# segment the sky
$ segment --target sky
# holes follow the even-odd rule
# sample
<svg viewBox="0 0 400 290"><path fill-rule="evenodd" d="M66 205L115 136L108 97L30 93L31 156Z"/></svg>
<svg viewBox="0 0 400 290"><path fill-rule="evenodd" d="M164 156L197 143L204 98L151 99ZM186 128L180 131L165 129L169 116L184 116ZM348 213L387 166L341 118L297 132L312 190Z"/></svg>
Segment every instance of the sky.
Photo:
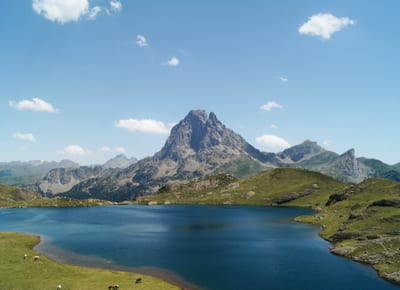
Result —
<svg viewBox="0 0 400 290"><path fill-rule="evenodd" d="M371 1L257 0L246 1L124 0L0 0L0 162L15 160L55 160L70 159L83 164L101 163L120 153L140 159L152 155L162 148L172 126L181 120L191 109L203 109L216 114L222 123L244 137L249 143L263 151L278 152L309 139L317 142L326 149L342 153L354 147L357 156L379 159L389 164L400 163L399 107L400 26L398 14L400 2L396 0Z"/></svg>

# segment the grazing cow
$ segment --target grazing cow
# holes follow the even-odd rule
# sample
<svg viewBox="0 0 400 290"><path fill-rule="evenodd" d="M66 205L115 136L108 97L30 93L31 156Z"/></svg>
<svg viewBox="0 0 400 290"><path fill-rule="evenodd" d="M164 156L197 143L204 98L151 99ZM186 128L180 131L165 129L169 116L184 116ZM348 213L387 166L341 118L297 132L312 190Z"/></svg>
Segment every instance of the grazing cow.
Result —
<svg viewBox="0 0 400 290"><path fill-rule="evenodd" d="M135 282L137 285L137 283L141 283L142 282L142 278L137 278Z"/></svg>
<svg viewBox="0 0 400 290"><path fill-rule="evenodd" d="M118 290L119 289L119 285L118 284L115 284L108 286L108 289L111 290Z"/></svg>
<svg viewBox="0 0 400 290"><path fill-rule="evenodd" d="M60 283L59 285L58 285L56 290L61 290L62 287Z"/></svg>
<svg viewBox="0 0 400 290"><path fill-rule="evenodd" d="M33 257L34 261L39 261L40 260L40 256L35 256Z"/></svg>
<svg viewBox="0 0 400 290"><path fill-rule="evenodd" d="M23 258L25 259L23 260L27 259L27 254L24 254Z"/></svg>

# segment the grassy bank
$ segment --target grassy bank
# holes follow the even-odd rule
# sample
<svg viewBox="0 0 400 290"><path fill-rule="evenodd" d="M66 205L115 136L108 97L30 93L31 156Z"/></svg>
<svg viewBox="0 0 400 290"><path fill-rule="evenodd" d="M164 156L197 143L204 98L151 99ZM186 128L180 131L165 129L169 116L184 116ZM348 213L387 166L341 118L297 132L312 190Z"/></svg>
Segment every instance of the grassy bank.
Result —
<svg viewBox="0 0 400 290"><path fill-rule="evenodd" d="M55 290L59 284L62 285L62 290L91 290L108 289L108 285L118 284L121 290L127 289L170 290L181 289L178 287L167 283L159 279L147 276L126 272L81 267L63 264L51 260L43 256L32 250L35 245L39 243L40 239L39 237L15 233L0 233L0 289L41 290ZM142 277L142 282L135 285L135 278ZM39 260L35 261L33 256L40 256ZM24 254L28 254L25 260Z"/></svg>

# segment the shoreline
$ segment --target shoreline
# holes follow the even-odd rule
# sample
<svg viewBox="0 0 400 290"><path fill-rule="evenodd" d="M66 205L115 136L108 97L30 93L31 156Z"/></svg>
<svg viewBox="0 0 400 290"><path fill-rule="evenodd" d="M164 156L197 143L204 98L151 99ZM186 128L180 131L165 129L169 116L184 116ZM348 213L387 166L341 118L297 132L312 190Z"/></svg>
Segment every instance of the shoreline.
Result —
<svg viewBox="0 0 400 290"><path fill-rule="evenodd" d="M176 286L182 289L193 290L203 290L198 286L194 285L186 281L176 273L165 269L150 266L134 267L122 266L113 264L112 261L104 258L93 256L80 255L70 251L68 251L58 247L50 245L50 240L47 236L34 233L21 233L39 237L40 241L33 248L33 250L41 254L54 261L64 264L97 269L112 270L144 275L154 277Z"/></svg>

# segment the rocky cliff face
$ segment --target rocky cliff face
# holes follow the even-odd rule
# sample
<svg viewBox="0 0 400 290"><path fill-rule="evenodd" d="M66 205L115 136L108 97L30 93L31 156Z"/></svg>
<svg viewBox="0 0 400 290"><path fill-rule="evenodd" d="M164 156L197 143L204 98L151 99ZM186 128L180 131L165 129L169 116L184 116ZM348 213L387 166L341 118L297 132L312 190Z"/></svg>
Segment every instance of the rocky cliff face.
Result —
<svg viewBox="0 0 400 290"><path fill-rule="evenodd" d="M82 166L77 168L68 168L70 169L62 168L51 169L43 179L39 186L40 191L47 196L56 194L61 192L65 192L69 190L74 186L83 181L91 178L99 176L103 170L101 166L90 167L86 166Z"/></svg>

